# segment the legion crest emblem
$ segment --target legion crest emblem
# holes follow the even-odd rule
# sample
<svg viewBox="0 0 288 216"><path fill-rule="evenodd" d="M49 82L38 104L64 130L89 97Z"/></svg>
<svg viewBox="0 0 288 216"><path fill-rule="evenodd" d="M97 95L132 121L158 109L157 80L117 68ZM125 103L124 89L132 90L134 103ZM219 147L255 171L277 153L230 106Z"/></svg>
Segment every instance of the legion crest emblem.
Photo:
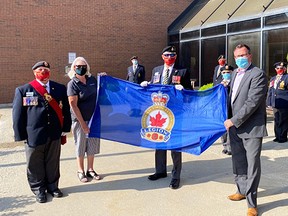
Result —
<svg viewBox="0 0 288 216"><path fill-rule="evenodd" d="M142 127L140 133L142 138L153 142L167 142L170 138L171 132L173 128L175 120L175 118L173 112L168 108L166 106L169 100L169 95L163 93L159 91L160 92L156 93L155 92L151 94L151 100L153 101L153 105L147 108L142 116L141 123Z"/></svg>

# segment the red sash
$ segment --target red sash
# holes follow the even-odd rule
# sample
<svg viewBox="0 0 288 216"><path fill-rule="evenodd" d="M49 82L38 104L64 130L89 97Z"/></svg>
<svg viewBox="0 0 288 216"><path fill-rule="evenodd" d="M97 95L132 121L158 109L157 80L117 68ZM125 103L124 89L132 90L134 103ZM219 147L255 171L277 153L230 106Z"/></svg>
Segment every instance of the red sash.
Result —
<svg viewBox="0 0 288 216"><path fill-rule="evenodd" d="M45 101L46 100L56 113L60 122L61 127L63 127L63 119L62 110L59 105L57 101L53 98L52 97L47 91L38 81L34 80L29 83L40 95L44 97Z"/></svg>

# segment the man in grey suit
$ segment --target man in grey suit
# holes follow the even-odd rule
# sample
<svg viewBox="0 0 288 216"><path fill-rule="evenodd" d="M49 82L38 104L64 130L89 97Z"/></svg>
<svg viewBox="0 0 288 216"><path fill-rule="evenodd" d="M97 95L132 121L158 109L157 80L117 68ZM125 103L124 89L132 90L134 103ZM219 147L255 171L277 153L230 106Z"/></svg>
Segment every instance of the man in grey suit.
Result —
<svg viewBox="0 0 288 216"><path fill-rule="evenodd" d="M175 46L166 46L162 51L162 58L165 64L155 67L152 71L151 81L148 83L167 85L175 85L176 90L182 90L183 88L188 89L192 89L189 72L185 69L176 69L174 66L177 57L176 50ZM167 177L167 151L165 150L157 149L155 152L155 162L156 172L153 174L148 176L148 179L152 181L158 180L158 179ZM172 179L169 187L173 189L178 189L180 182L180 175L182 167L182 156L181 152L171 151L171 155L173 163L172 174ZM143 87L147 86L148 82L144 80L140 85Z"/></svg>
<svg viewBox="0 0 288 216"><path fill-rule="evenodd" d="M233 71L231 81L231 91L230 91L228 104L229 110L229 118L224 123L225 126L229 133L231 144L233 171L235 175L235 181L238 191L227 198L233 201L239 201L243 199L247 199L248 208L247 215L250 216L258 216L257 203L257 190L260 180L261 170L260 157L263 137L267 136L266 123L266 106L265 102L267 90L267 80L265 72L251 64L252 58L249 46L241 44L236 46L234 53L234 58L238 68Z"/></svg>

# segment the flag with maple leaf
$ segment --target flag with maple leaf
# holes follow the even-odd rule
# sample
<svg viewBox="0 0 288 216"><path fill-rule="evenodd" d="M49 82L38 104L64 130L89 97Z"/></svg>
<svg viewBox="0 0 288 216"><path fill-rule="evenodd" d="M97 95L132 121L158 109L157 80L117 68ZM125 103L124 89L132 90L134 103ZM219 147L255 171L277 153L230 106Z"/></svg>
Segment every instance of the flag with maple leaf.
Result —
<svg viewBox="0 0 288 216"><path fill-rule="evenodd" d="M226 130L223 124L227 117L226 99L227 95L226 89L222 85L218 85L210 89L203 91L184 90L180 91L171 85L167 85L151 84L144 88L137 84L109 76L98 76L98 94L97 103L94 114L90 122L90 132L89 137L95 137L146 148L156 149L171 150L185 152L192 154L199 155L215 142ZM154 109L155 105L151 97L156 92L160 92L169 96L169 101L163 105L163 110L160 105ZM152 139L145 139L141 136L141 132L144 120L148 122L147 130L149 129L154 133L148 134ZM170 122L173 121L173 126L166 139L155 132L163 131L163 137L169 133L163 129ZM173 114L165 115L162 111L166 109ZM146 112L152 108L153 112Z"/></svg>

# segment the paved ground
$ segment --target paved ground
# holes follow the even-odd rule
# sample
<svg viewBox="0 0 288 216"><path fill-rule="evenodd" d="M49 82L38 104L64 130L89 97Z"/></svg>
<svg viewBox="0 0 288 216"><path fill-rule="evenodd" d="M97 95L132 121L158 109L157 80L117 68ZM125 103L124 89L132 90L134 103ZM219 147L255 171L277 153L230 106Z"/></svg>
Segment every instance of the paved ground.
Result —
<svg viewBox="0 0 288 216"><path fill-rule="evenodd" d="M53 216L57 215L64 216L84 215L119 216L125 215L138 216L168 216L172 215L181 216L185 215L192 216L222 216L226 215L241 216L246 215L246 201L234 202L228 200L227 196L235 192L232 173L230 156L221 154L222 146L218 141L201 155L196 156L183 153L183 166L181 186L178 190L172 190L168 187L171 177L170 172L167 178L152 182L147 179L148 175L154 172L154 151L108 141L101 141L101 153L95 157L95 170L105 178L100 181L94 181L86 183L80 183L76 176L76 163L72 138L68 136L68 143L62 148L61 163L61 172L60 187L66 196L59 199L48 196L48 202L44 204L36 203L27 183L25 171L25 156L23 144L13 142L13 136L11 124L11 108L0 108L0 215L11 216L30 215ZM259 191L259 207L260 215L266 216L288 216L288 143L278 144L272 142L273 136L273 123L270 117L268 122L269 136L264 141L262 155L262 176ZM169 169L171 172L171 159L169 155Z"/></svg>

